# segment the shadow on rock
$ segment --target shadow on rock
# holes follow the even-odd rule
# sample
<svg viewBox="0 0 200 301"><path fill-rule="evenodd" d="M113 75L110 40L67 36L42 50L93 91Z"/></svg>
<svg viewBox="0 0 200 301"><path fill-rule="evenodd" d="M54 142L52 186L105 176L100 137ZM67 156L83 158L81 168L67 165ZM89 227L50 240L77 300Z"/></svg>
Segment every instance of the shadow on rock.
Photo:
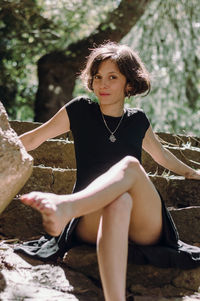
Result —
<svg viewBox="0 0 200 301"><path fill-rule="evenodd" d="M0 292L4 291L4 290L6 287L6 281L2 273L0 271Z"/></svg>
<svg viewBox="0 0 200 301"><path fill-rule="evenodd" d="M101 288L99 288L100 284L98 282L98 287L94 281L83 274L76 271L73 271L65 266L63 267L65 274L66 278L69 282L72 288L72 292L74 296L78 298L79 301L86 301L90 300L97 301L104 301L103 292Z"/></svg>

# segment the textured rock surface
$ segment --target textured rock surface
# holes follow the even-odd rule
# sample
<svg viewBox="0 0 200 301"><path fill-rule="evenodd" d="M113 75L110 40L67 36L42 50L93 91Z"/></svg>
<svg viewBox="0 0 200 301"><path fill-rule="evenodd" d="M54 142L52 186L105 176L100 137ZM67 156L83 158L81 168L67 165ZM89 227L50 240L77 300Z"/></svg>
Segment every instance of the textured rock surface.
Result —
<svg viewBox="0 0 200 301"><path fill-rule="evenodd" d="M22 240L30 240L42 235L45 233L43 229L41 215L35 210L28 206L26 206L17 199L14 199L10 204L4 211L0 216L0 233L8 238L16 238Z"/></svg>
<svg viewBox="0 0 200 301"><path fill-rule="evenodd" d="M9 203L16 194L23 186L29 177L32 171L32 165L33 161L32 156L28 155L14 130L10 127L7 114L1 102L0 103L0 213L4 210Z"/></svg>
<svg viewBox="0 0 200 301"><path fill-rule="evenodd" d="M127 281L127 289L128 293L132 293L135 295L142 295L160 297L180 297L184 295L191 295L194 291L198 291L200 287L200 268L188 270L173 269L171 268L167 269L163 269L155 267L148 265L134 265L129 262L128 264ZM67 254L64 259L65 264L72 269L85 274L90 278L96 281L100 281L98 270L96 252L94 247L86 245L84 245L71 249Z"/></svg>
<svg viewBox="0 0 200 301"><path fill-rule="evenodd" d="M11 126L15 131L18 135L20 135L28 131L30 131L36 128L41 125L42 125L42 123L36 122L29 122L23 121L25 122L19 121L10 121L10 124ZM68 136L68 134L65 134L58 136L58 138L66 139ZM72 137L71 135L70 137Z"/></svg>
<svg viewBox="0 0 200 301"><path fill-rule="evenodd" d="M45 142L40 146L36 149L30 152L30 153L34 158L34 166L42 164L46 166L56 167L68 169L75 169L76 167L76 163L74 149L74 145L73 141L56 139L52 139Z"/></svg>
<svg viewBox="0 0 200 301"><path fill-rule="evenodd" d="M171 209L170 212L172 216L178 230L180 237L180 239L185 241L186 243L193 244L198 242L199 244L200 240L200 232L199 234L200 228L200 206L192 206L194 207L189 207L177 209Z"/></svg>
<svg viewBox="0 0 200 301"><path fill-rule="evenodd" d="M14 253L12 246L2 242L0 246L0 300L26 300L59 301L63 300L96 301L102 301L104 300L99 280L99 276L95 248L87 245L83 245L73 249L68 254L64 262L63 261L44 263L38 260L20 256ZM163 301L167 300L176 301L185 301L200 300L200 295L197 291L200 284L200 268L184 271L177 269L161 269L150 266L144 266L132 265L128 263L127 292L127 301Z"/></svg>
<svg viewBox="0 0 200 301"><path fill-rule="evenodd" d="M200 154L200 149L199 147L185 146L177 147L179 146L174 146L164 145L166 149L167 149L183 162L193 168L200 168L200 162L199 164ZM155 173L160 175L164 173L170 172L161 166L160 166L153 160L149 154L143 151L142 154L142 159L143 165L147 173L148 172L149 172L153 174Z"/></svg>
<svg viewBox="0 0 200 301"><path fill-rule="evenodd" d="M174 134L168 133L160 132L158 133L157 133L159 137L161 142L165 144L170 144L173 146L192 145L190 146L196 147L200 147L200 138L198 137L187 135L178 134Z"/></svg>
<svg viewBox="0 0 200 301"><path fill-rule="evenodd" d="M46 192L50 192L60 194L67 194L71 193L75 182L76 174L76 170L64 169L54 168L42 166L34 166L33 168L33 172L29 180L28 180L26 184L20 192L20 194L29 192L34 190Z"/></svg>
<svg viewBox="0 0 200 301"><path fill-rule="evenodd" d="M190 180L180 176L162 176L164 177L158 176L150 176L150 178L154 184L155 186L161 194L167 206L182 207L192 206L196 206L200 205L200 188L199 181L197 180Z"/></svg>
<svg viewBox="0 0 200 301"><path fill-rule="evenodd" d="M0 247L0 299L13 301L18 300L24 300L47 301L51 300L58 301L66 300L75 301L79 300L82 301L103 301L103 296L101 290L84 275L73 271L65 266L50 263L46 264L36 260L28 260L26 261L13 252L12 248L5 244L1 244Z"/></svg>

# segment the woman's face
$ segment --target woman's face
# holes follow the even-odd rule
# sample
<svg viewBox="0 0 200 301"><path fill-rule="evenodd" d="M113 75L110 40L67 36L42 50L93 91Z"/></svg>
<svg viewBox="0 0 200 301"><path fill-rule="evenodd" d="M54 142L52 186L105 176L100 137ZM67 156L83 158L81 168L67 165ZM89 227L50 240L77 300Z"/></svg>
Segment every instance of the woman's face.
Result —
<svg viewBox="0 0 200 301"><path fill-rule="evenodd" d="M124 103L125 93L125 89L129 88L128 87L126 81L126 77L120 72L116 63L108 59L108 60L103 61L100 65L97 73L93 78L93 90L99 101L101 105L107 105L118 104L120 105Z"/></svg>

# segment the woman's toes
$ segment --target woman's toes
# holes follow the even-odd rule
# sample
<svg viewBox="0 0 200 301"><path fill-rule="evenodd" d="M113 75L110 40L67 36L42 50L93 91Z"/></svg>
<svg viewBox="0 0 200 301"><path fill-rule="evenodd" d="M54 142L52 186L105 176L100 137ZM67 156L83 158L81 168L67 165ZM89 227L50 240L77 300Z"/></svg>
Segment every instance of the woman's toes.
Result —
<svg viewBox="0 0 200 301"><path fill-rule="evenodd" d="M31 206L33 202L33 199L27 194L20 196L20 199L23 203Z"/></svg>

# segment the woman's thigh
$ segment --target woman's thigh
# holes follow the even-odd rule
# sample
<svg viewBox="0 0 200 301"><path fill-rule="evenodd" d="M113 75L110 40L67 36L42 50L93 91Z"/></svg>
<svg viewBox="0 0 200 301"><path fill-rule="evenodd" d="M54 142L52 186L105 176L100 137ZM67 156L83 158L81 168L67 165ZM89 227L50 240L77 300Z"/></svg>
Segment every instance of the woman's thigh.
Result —
<svg viewBox="0 0 200 301"><path fill-rule="evenodd" d="M129 239L133 241L138 244L145 245L150 245L156 243L159 239L161 235L162 231L162 215L160 206L153 207L149 206L151 202L148 198L145 203L148 202L150 203L148 205L144 204L144 206L136 206L133 201L133 209L132 209L130 225L129 230ZM96 244L97 236L100 220L102 214L102 210L81 217L76 229L76 234L79 239L86 242ZM144 201L140 201L140 203L144 203Z"/></svg>
<svg viewBox="0 0 200 301"><path fill-rule="evenodd" d="M139 177L140 180L128 192L131 195L133 202L129 231L129 239L133 241L138 244L144 245L148 245L155 244L160 239L162 231L162 206L160 197L154 186L146 174ZM82 217L78 223L76 231L77 235L81 240L92 243L96 243L96 240L99 226L100 218L103 213L103 208L100 210Z"/></svg>
<svg viewBox="0 0 200 301"><path fill-rule="evenodd" d="M84 216L82 216L76 228L76 234L78 238L79 239L86 242L91 243L96 243L98 230L100 221L100 218L102 214L102 210L100 210Z"/></svg>
<svg viewBox="0 0 200 301"><path fill-rule="evenodd" d="M135 190L133 194L131 194L133 201L133 205L131 214L131 218L129 230L129 238L133 241L138 244L145 245L151 245L157 243L161 237L162 231L162 205L160 197L158 193L153 185L147 185L146 186L144 182L143 189L139 187Z"/></svg>

